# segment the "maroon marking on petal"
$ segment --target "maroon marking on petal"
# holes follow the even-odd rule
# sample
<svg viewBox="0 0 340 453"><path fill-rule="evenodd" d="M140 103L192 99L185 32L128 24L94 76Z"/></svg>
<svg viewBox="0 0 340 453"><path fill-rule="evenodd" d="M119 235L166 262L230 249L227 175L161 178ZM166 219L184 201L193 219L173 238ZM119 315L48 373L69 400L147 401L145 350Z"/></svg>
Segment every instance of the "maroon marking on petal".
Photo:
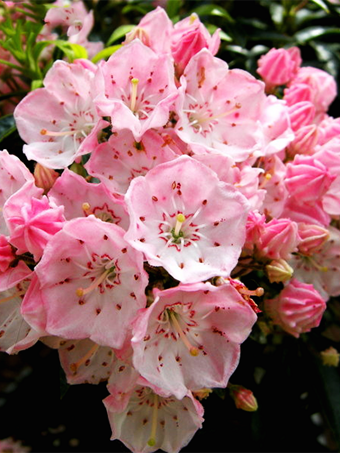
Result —
<svg viewBox="0 0 340 453"><path fill-rule="evenodd" d="M204 294L208 294L209 292L209 290L205 290L204 293Z"/></svg>
<svg viewBox="0 0 340 453"><path fill-rule="evenodd" d="M127 414L127 416L132 416L132 412L130 411L128 411Z"/></svg>
<svg viewBox="0 0 340 453"><path fill-rule="evenodd" d="M152 200L156 202L158 201L158 198L156 196L152 196Z"/></svg>
<svg viewBox="0 0 340 453"><path fill-rule="evenodd" d="M101 309L97 308L96 310L96 314L99 315L101 313Z"/></svg>
<svg viewBox="0 0 340 453"><path fill-rule="evenodd" d="M127 252L127 248L124 248L120 251L125 254Z"/></svg>
<svg viewBox="0 0 340 453"><path fill-rule="evenodd" d="M184 268L184 263L180 263L179 267L182 269Z"/></svg>
<svg viewBox="0 0 340 453"><path fill-rule="evenodd" d="M160 360L161 362L163 358L160 354L158 357L159 362Z"/></svg>
<svg viewBox="0 0 340 453"><path fill-rule="evenodd" d="M171 188L174 190L176 189L176 181L173 181Z"/></svg>
<svg viewBox="0 0 340 453"><path fill-rule="evenodd" d="M0 333L0 338L4 335L5 331L3 330L1 330Z"/></svg>
<svg viewBox="0 0 340 453"><path fill-rule="evenodd" d="M215 306L215 310L216 312L220 310L220 307L219 306Z"/></svg>
<svg viewBox="0 0 340 453"><path fill-rule="evenodd" d="M103 362L101 365L105 367L109 364L107 362Z"/></svg>
<svg viewBox="0 0 340 453"><path fill-rule="evenodd" d="M145 242L145 238L140 238L139 241L143 243Z"/></svg>
<svg viewBox="0 0 340 453"><path fill-rule="evenodd" d="M108 236L105 234L103 237L104 240L108 240Z"/></svg>
<svg viewBox="0 0 340 453"><path fill-rule="evenodd" d="M207 204L207 200L206 199L202 201L202 204L205 205Z"/></svg>
<svg viewBox="0 0 340 453"><path fill-rule="evenodd" d="M85 362L85 366L89 366L90 364L90 359L87 359Z"/></svg>
<svg viewBox="0 0 340 453"><path fill-rule="evenodd" d="M181 190L177 190L177 193L180 197L182 194Z"/></svg>
<svg viewBox="0 0 340 453"><path fill-rule="evenodd" d="M139 279L139 275L137 274L136 275L135 273L134 278L136 281Z"/></svg>
<svg viewBox="0 0 340 453"><path fill-rule="evenodd" d="M134 292L131 292L130 295L132 298L136 299L136 296Z"/></svg>
<svg viewBox="0 0 340 453"><path fill-rule="evenodd" d="M165 423L165 422L166 421L162 420L161 419L160 424L164 429Z"/></svg>
<svg viewBox="0 0 340 453"><path fill-rule="evenodd" d="M148 419L143 419L142 424L145 425L148 423Z"/></svg>
<svg viewBox="0 0 340 453"><path fill-rule="evenodd" d="M219 246L221 245L217 242L214 242L214 246L218 247Z"/></svg>
<svg viewBox="0 0 340 453"><path fill-rule="evenodd" d="M119 367L118 371L121 372L125 370L125 366L123 365Z"/></svg>
<svg viewBox="0 0 340 453"><path fill-rule="evenodd" d="M120 306L122 305L116 304L116 308L117 310L121 310L122 307Z"/></svg>
<svg viewBox="0 0 340 453"><path fill-rule="evenodd" d="M71 345L67 348L66 347L67 351L70 351L74 349L75 347L75 345L73 344Z"/></svg>
<svg viewBox="0 0 340 453"><path fill-rule="evenodd" d="M65 261L69 263L71 260L70 258L66 258Z"/></svg>
<svg viewBox="0 0 340 453"><path fill-rule="evenodd" d="M141 221L145 221L145 217L144 216L140 216L139 218Z"/></svg>
<svg viewBox="0 0 340 453"><path fill-rule="evenodd" d="M127 153L130 157L133 156L133 153L129 150Z"/></svg>
<svg viewBox="0 0 340 453"><path fill-rule="evenodd" d="M84 305L85 303L85 301L81 299L78 301L79 306L80 305Z"/></svg>
<svg viewBox="0 0 340 453"><path fill-rule="evenodd" d="M78 240L80 244L84 244L84 241L80 239Z"/></svg>
<svg viewBox="0 0 340 453"><path fill-rule="evenodd" d="M144 339L142 340L147 341L150 339L150 335L148 335L144 336Z"/></svg>
<svg viewBox="0 0 340 453"><path fill-rule="evenodd" d="M232 128L233 127L236 127L236 123L231 123Z"/></svg>

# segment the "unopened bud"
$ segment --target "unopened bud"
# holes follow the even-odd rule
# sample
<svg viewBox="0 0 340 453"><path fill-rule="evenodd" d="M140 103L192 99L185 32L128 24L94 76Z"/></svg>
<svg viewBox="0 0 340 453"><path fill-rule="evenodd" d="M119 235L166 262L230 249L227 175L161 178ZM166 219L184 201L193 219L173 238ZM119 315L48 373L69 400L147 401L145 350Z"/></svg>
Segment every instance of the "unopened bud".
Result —
<svg viewBox="0 0 340 453"><path fill-rule="evenodd" d="M258 406L257 401L252 391L241 386L237 385L229 384L228 387L231 396L235 402L236 408L241 409L248 412L253 412L257 410Z"/></svg>
<svg viewBox="0 0 340 453"><path fill-rule="evenodd" d="M38 163L37 163L34 170L35 185L38 187L43 189L45 194L51 189L59 175L55 170L48 168L45 167Z"/></svg>
<svg viewBox="0 0 340 453"><path fill-rule="evenodd" d="M329 238L329 231L321 226L312 224L298 223L298 230L301 241L298 245L298 251L304 255L310 256L319 251L325 243Z"/></svg>
<svg viewBox="0 0 340 453"><path fill-rule="evenodd" d="M272 283L276 282L277 283L281 282L285 282L291 279L293 275L293 268L283 259L276 259L278 260L274 260L269 264L265 267L269 281Z"/></svg>
<svg viewBox="0 0 340 453"><path fill-rule="evenodd" d="M335 367L337 367L339 363L340 357L340 355L337 350L333 347L329 347L329 348L321 352L321 357L323 365Z"/></svg>

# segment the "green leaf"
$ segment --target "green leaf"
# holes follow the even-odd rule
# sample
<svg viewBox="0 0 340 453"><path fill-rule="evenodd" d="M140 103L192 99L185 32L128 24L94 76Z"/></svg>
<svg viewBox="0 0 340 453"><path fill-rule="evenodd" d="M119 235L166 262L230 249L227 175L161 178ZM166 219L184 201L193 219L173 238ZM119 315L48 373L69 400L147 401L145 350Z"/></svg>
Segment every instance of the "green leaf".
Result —
<svg viewBox="0 0 340 453"><path fill-rule="evenodd" d="M16 130L16 127L13 115L11 113L0 118L0 142Z"/></svg>
<svg viewBox="0 0 340 453"><path fill-rule="evenodd" d="M97 54L93 57L91 61L94 63L96 63L101 60L104 59L106 60L108 58L119 49L123 46L121 45L114 45L116 46L111 46L106 48L102 50Z"/></svg>
<svg viewBox="0 0 340 453"><path fill-rule="evenodd" d="M331 13L330 12L327 6L323 0L311 0L311 1L322 9L327 13Z"/></svg>
<svg viewBox="0 0 340 453"><path fill-rule="evenodd" d="M219 32L220 39L223 41L230 42L234 41L233 40L233 38L225 32L224 31L220 29ZM216 25L212 24L205 24L207 29L211 35L215 33L214 32L219 28Z"/></svg>
<svg viewBox="0 0 340 453"><path fill-rule="evenodd" d="M68 42L60 40L56 40L54 41L50 41L51 44L54 44L64 53L71 63L76 59L81 59L79 58L87 59L88 57L87 50L82 46L78 44Z"/></svg>
<svg viewBox="0 0 340 453"><path fill-rule="evenodd" d="M179 15L180 10L183 5L183 0L168 0L166 6L166 11L170 19L172 19L172 20Z"/></svg>
<svg viewBox="0 0 340 453"><path fill-rule="evenodd" d="M278 26L282 25L284 19L284 15L285 11L283 6L280 3L276 2L272 2L270 5L269 9L271 16L273 22Z"/></svg>
<svg viewBox="0 0 340 453"><path fill-rule="evenodd" d="M119 39L123 38L129 32L134 28L136 27L136 26L132 24L127 24L129 25L122 25L115 29L113 33L111 35L107 42L107 46L110 46L111 44Z"/></svg>
<svg viewBox="0 0 340 453"><path fill-rule="evenodd" d="M340 34L340 28L331 27L323 26L313 26L309 27L299 31L293 35L293 38L297 43L299 45L305 44L306 42L331 34Z"/></svg>
<svg viewBox="0 0 340 453"><path fill-rule="evenodd" d="M201 5L192 9L192 13L196 13L199 16L217 16L225 18L229 22L234 24L234 20L227 11L222 7L218 5L212 4L207 4L205 5Z"/></svg>

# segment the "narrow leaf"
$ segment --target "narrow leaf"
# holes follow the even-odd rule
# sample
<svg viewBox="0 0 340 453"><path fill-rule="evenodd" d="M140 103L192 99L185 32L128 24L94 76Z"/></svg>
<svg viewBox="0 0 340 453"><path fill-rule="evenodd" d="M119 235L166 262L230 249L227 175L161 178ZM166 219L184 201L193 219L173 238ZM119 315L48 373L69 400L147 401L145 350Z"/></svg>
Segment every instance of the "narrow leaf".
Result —
<svg viewBox="0 0 340 453"><path fill-rule="evenodd" d="M11 113L0 118L0 142L16 130L16 127L13 115Z"/></svg>
<svg viewBox="0 0 340 453"><path fill-rule="evenodd" d="M94 63L96 63L99 61L104 59L105 60L108 58L119 49L123 46L121 45L114 45L116 46L111 46L106 48L102 50L97 54L93 57L91 61Z"/></svg>
<svg viewBox="0 0 340 453"><path fill-rule="evenodd" d="M119 39L123 38L129 32L134 28L135 28L135 25L129 24L128 25L124 25L120 26L114 30L107 42L107 46L109 46L113 43Z"/></svg>

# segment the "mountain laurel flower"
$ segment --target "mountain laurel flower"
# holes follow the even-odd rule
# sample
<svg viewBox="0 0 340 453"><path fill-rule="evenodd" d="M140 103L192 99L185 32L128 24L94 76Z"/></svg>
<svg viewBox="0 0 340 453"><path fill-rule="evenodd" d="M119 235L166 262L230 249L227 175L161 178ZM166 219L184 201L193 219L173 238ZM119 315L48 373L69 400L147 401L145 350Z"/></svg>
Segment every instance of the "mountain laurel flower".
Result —
<svg viewBox="0 0 340 453"><path fill-rule="evenodd" d="M14 261L15 257L14 249L8 241L7 237L4 235L0 234L0 272L4 272L9 268L10 264Z"/></svg>
<svg viewBox="0 0 340 453"><path fill-rule="evenodd" d="M265 301L265 310L272 319L273 323L278 325L285 331L297 338L303 333L309 332L313 328L319 326L321 319L326 308L326 304L324 299L312 284L308 284L301 282L294 277L275 299Z"/></svg>
<svg viewBox="0 0 340 453"><path fill-rule="evenodd" d="M132 342L134 367L148 381L180 399L186 395L188 390L196 391L204 387L226 387L229 378L238 365L240 354L240 345L249 335L257 317L252 308L232 284L227 281L218 287L207 283L198 283L190 285L182 285L162 291L155 291L155 301L147 308L140 311L134 322Z"/></svg>
<svg viewBox="0 0 340 453"><path fill-rule="evenodd" d="M318 225L302 223L298 223L298 230L301 241L298 245L298 252L304 255L311 256L320 250L323 246L328 240L330 235L328 230Z"/></svg>
<svg viewBox="0 0 340 453"><path fill-rule="evenodd" d="M105 406L112 431L111 440L118 439L128 448L134 452L149 453L161 450L168 452L178 453L191 439L197 430L202 427L204 409L200 402L189 392L179 401L174 395L166 394L156 387L142 381L135 386L133 390L128 392L124 399L115 395L110 395L103 400Z"/></svg>
<svg viewBox="0 0 340 453"><path fill-rule="evenodd" d="M101 221L92 215L85 217L76 218L65 223L64 228L52 237L44 251L43 257L35 268L40 287L25 299L22 310L24 317L30 324L44 327L47 333L67 339L83 339L88 338L102 346L106 346L118 349L122 348L129 334L131 320L146 303L145 290L147 283L147 275L143 268L143 259L142 254L133 249L123 238L125 231L117 225ZM44 315L37 318L36 313L39 309Z"/></svg>
<svg viewBox="0 0 340 453"><path fill-rule="evenodd" d="M249 206L246 198L231 185L221 182L215 173L203 164L187 156L182 156L174 160L158 165L143 176L137 177L132 181L126 194L125 199L130 217L130 225L125 238L136 250L142 251L150 265L163 267L176 279L184 283L191 283L205 280L217 275L228 276L237 263L245 238L245 227Z"/></svg>

